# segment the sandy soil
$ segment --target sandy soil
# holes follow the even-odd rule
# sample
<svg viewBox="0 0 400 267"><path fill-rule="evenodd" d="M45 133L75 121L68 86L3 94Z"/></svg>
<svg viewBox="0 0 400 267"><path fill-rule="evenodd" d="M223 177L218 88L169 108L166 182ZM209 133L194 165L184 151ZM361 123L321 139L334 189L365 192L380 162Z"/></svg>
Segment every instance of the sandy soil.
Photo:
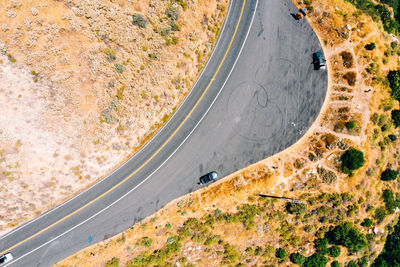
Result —
<svg viewBox="0 0 400 267"><path fill-rule="evenodd" d="M7 0L0 3L0 188L0 234L60 203L96 181L137 150L147 137L159 128L182 100L194 82L212 49L227 9L227 0L164 1L148 0L91 1L77 0L68 1L36 0ZM140 14L148 24L143 28L132 24L132 14Z"/></svg>
<svg viewBox="0 0 400 267"><path fill-rule="evenodd" d="M382 142L389 133L399 136L399 132L391 126L389 118L391 108L398 108L398 103L391 103L388 88L383 82L388 70L399 66L398 50L385 55L394 39L369 17L357 11L349 2L341 1L319 0L312 2L313 11L307 17L321 40L329 66L329 80L328 93L320 115L304 137L287 150L237 172L206 188L171 202L166 207L120 235L84 250L58 264L58 266L73 266L77 264L88 266L102 266L115 257L123 266L139 255L151 255L155 250L165 248L169 237L179 234L181 227L188 218L197 218L203 221L206 216L217 217L215 213L236 212L239 205L259 203L267 210L255 217L255 227L249 230L237 223L217 222L206 229L220 240L217 244L209 246L193 241L193 237L184 239L179 253L168 256L168 262L178 265L193 264L197 266L223 265L227 253L226 244L232 245L239 255L236 263L252 266L263 266L290 265L289 259L279 263L272 251L279 247L285 248L289 253L300 252L307 257L314 252L313 241L332 226L344 221L354 222L362 233L368 234L369 247L358 253L348 253L343 246L341 256L337 259L341 265L364 257L371 261L383 247L388 225L398 216L398 210L379 223L375 219L373 227L363 229L359 223L365 218L374 218L374 209L384 205L381 196L383 189L387 188L396 193L400 187L398 181L382 182L378 175L388 166L398 167L398 157L396 153L400 145L398 140L384 146ZM351 177L340 172L340 156L348 147L355 147L365 152L366 164ZM257 196L261 193L298 199L308 201L307 213L300 216L288 215L284 210L284 203L277 201L263 201ZM382 114L389 129L384 132L369 119L375 113ZM341 196L341 204L336 208L322 193ZM344 74L355 72L356 80L354 84L345 79ZM368 52L364 46L374 41L377 48ZM148 249L141 240L146 237L153 241ZM261 254L253 254L258 245L261 249ZM354 122L354 127L347 127L345 122ZM352 59L345 61L343 52L347 52L347 57Z"/></svg>

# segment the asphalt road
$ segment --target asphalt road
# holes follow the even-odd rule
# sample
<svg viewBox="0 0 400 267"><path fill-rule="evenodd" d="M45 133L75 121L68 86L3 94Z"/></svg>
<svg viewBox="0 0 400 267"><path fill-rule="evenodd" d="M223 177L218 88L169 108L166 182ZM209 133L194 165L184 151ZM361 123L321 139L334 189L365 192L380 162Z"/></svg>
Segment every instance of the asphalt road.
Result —
<svg viewBox="0 0 400 267"><path fill-rule="evenodd" d="M306 131L318 115L326 94L327 74L324 70L314 71L312 64L312 52L322 51L318 39L305 19L299 23L290 15L297 11L293 4L286 0L265 1L261 0L232 0L226 20L218 42L209 61L189 95L174 115L153 139L140 151L106 178L86 191L47 213L0 238L0 252L12 251L14 258L9 266L48 266L88 246L117 234L158 210L175 198L199 189L198 177L215 169L221 177L283 150L298 140Z"/></svg>

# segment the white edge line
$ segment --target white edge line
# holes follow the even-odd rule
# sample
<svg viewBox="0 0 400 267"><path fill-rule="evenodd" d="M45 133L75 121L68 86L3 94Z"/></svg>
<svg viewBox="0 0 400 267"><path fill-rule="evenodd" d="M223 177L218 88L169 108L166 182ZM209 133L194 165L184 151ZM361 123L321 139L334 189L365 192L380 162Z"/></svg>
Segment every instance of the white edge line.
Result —
<svg viewBox="0 0 400 267"><path fill-rule="evenodd" d="M16 262L46 245L52 242L62 236L70 232L76 228L90 220L106 210L121 200L140 186L146 181L166 163L176 152L185 142L201 122L208 113L211 108L224 88L241 54L251 29L254 19L258 5L259 0L257 0L254 11L252 19L244 41L232 67L220 90L206 111L198 122L195 126L178 147L165 159L163 163L141 182L133 188L119 198L108 206L99 211L85 220L66 231L43 244L18 258L4 266L8 266L11 264Z"/></svg>
<svg viewBox="0 0 400 267"><path fill-rule="evenodd" d="M230 0L227 15L225 19L222 27L217 41L208 60L199 75L198 78L192 88L182 102L168 120L157 132L154 136L153 136L137 151L125 161L111 172L105 177L78 194L69 199L57 206L52 209L47 211L39 216L19 226L11 231L0 237L0 241L12 234L20 230L34 222L64 206L64 205L77 198L83 194L90 190L95 186L103 182L113 175L117 171L121 168L125 166L130 161L134 158L158 136L162 129L166 127L169 121L176 115L183 105L187 100L194 90L193 90L199 81L203 73L206 69L214 54L217 49L217 47L220 42L222 34L224 30L228 20L229 16L232 11L232 4L234 0Z"/></svg>

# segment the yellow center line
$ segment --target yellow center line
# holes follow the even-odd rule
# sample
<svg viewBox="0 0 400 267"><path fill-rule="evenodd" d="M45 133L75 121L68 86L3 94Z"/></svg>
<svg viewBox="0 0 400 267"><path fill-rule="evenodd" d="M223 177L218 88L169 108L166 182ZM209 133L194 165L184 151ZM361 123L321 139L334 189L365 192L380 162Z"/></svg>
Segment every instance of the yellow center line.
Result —
<svg viewBox="0 0 400 267"><path fill-rule="evenodd" d="M231 47L241 21L246 1L244 0L239 18L234 32L227 49L217 69L209 83L204 91L193 107L185 118L165 142L159 147L155 153L144 162L141 166L128 176L112 187L94 199L90 201L81 207L62 218L32 235L12 246L7 249L0 252L0 256L1 255L11 250L28 241L56 225L77 213L108 194L117 188L122 184L128 180L137 173L153 159L169 142L176 134L193 112L208 90L213 82L221 67L224 62Z"/></svg>

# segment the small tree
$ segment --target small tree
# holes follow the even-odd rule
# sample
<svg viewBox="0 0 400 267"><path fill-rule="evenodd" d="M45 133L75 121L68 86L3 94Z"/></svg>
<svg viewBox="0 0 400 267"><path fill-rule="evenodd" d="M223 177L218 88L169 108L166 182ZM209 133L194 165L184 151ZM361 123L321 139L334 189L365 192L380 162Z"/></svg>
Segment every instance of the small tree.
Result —
<svg viewBox="0 0 400 267"><path fill-rule="evenodd" d="M346 222L339 225L335 226L335 228L325 234L328 239L330 243L347 247L350 252L362 250L367 244L367 241L365 235L361 234L358 229L354 227L352 223Z"/></svg>
<svg viewBox="0 0 400 267"><path fill-rule="evenodd" d="M400 110L392 110L391 115L393 122L395 126L395 127L399 127L400 125Z"/></svg>
<svg viewBox="0 0 400 267"><path fill-rule="evenodd" d="M366 49L372 51L370 50L374 50L376 47L376 45L373 41L372 43L370 43L366 45L365 46Z"/></svg>
<svg viewBox="0 0 400 267"><path fill-rule="evenodd" d="M328 243L328 239L326 238L319 238L314 241L314 246L317 252L323 255L328 254L329 251L327 247Z"/></svg>
<svg viewBox="0 0 400 267"><path fill-rule="evenodd" d="M363 166L365 162L364 155L364 153L354 148L350 148L343 153L340 159L341 159L341 171L347 174L351 174L353 170L356 170Z"/></svg>
<svg viewBox="0 0 400 267"><path fill-rule="evenodd" d="M291 253L289 257L292 263L293 262L294 264L301 265L302 265L306 259L302 254L298 253Z"/></svg>
<svg viewBox="0 0 400 267"><path fill-rule="evenodd" d="M355 127L355 122L353 121L349 121L345 123L346 128L349 130L356 128Z"/></svg>
<svg viewBox="0 0 400 267"><path fill-rule="evenodd" d="M389 71L387 78L388 78L390 87L391 89L391 94L392 98L397 99L395 100L400 100L400 72L399 70L395 71Z"/></svg>
<svg viewBox="0 0 400 267"><path fill-rule="evenodd" d="M287 253L285 249L281 248L278 248L276 251L276 257L282 260L283 260L287 257Z"/></svg>
<svg viewBox="0 0 400 267"><path fill-rule="evenodd" d="M328 259L323 255L319 253L315 253L311 256L306 258L306 259L303 265L301 266L306 267L324 267L328 263Z"/></svg>
<svg viewBox="0 0 400 267"><path fill-rule="evenodd" d="M286 211L291 214L293 214L300 215L306 211L307 211L307 208L305 204L297 203L287 202L285 206Z"/></svg>
<svg viewBox="0 0 400 267"><path fill-rule="evenodd" d="M399 172L397 170L393 170L388 168L386 170L382 172L381 176L381 180L386 181L395 180L398 176Z"/></svg>
<svg viewBox="0 0 400 267"><path fill-rule="evenodd" d="M331 267L340 267L340 263L336 260L331 263Z"/></svg>
<svg viewBox="0 0 400 267"><path fill-rule="evenodd" d="M372 226L373 222L371 219L367 218L365 218L361 224L361 226L365 227L369 227Z"/></svg>
<svg viewBox="0 0 400 267"><path fill-rule="evenodd" d="M332 257L336 258L336 257L340 256L341 250L339 246L333 246L329 248L329 256Z"/></svg>

